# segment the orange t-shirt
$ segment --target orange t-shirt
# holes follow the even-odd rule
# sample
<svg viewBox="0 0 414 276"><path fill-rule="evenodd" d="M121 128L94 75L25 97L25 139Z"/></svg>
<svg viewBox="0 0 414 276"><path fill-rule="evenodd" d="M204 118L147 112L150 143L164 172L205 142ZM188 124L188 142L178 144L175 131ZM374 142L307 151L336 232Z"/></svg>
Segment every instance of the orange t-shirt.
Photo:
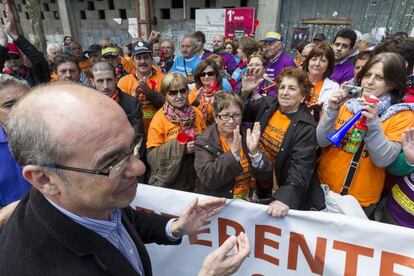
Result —
<svg viewBox="0 0 414 276"><path fill-rule="evenodd" d="M128 57L120 56L120 59L123 69L129 74L135 73L136 69L134 64L132 58Z"/></svg>
<svg viewBox="0 0 414 276"><path fill-rule="evenodd" d="M235 183L233 189L233 198L242 199L247 200L249 195L250 188L254 186L255 182L253 176L251 167L247 156L241 148L240 153L240 164L243 168L243 172L238 176L235 177ZM222 148L225 153L229 151L230 149L224 137L220 135L220 140Z"/></svg>
<svg viewBox="0 0 414 276"><path fill-rule="evenodd" d="M307 105L310 105L317 104L319 100L319 96L324 83L324 80L319 80L314 86L312 90L311 96L309 100L307 101Z"/></svg>
<svg viewBox="0 0 414 276"><path fill-rule="evenodd" d="M153 117L157 110L151 103L150 101L146 100L146 97L141 92L138 98L142 106L143 116L144 130L146 134L148 132L148 128ZM138 80L135 74L128 74L120 79L118 82L118 88L122 91L133 96L136 96L135 91L138 84ZM151 79L156 81L155 91L160 92L160 88L164 75L161 71L153 67L153 73L150 78L146 82L149 87L151 87Z"/></svg>
<svg viewBox="0 0 414 276"><path fill-rule="evenodd" d="M353 195L359 202L363 206L368 206L377 203L380 199L381 193L383 188L385 177L385 169L378 167L370 160L368 150L365 147L359 162L359 166L354 175L353 181L350 187L348 194ZM353 155L345 151L344 147L352 131L352 127L342 140L339 149L332 145L322 149L322 154L319 160L319 165L317 171L318 177L321 183L329 185L330 189L335 192L340 193L342 189ZM410 111L403 111L394 115L381 123L381 127L384 134L388 140L401 142L401 134L407 129L414 126L414 112ZM339 128L354 115L342 106L335 123L335 129Z"/></svg>
<svg viewBox="0 0 414 276"><path fill-rule="evenodd" d="M148 132L147 145L147 149L154 147L158 147L170 140L175 139L180 131L180 127L179 124L170 122L165 115L162 107L156 113L153 118L149 127ZM195 117L193 125L196 133L197 134L205 130L206 126L203 120L202 115L197 109L193 107L195 111Z"/></svg>
<svg viewBox="0 0 414 276"><path fill-rule="evenodd" d="M284 138L284 136L291 122L288 116L284 115L280 110L277 110L272 116L269 121L263 132L259 141L259 146L261 151L266 154L267 157L271 160L273 164L275 164L277 155L280 150L281 144Z"/></svg>
<svg viewBox="0 0 414 276"><path fill-rule="evenodd" d="M51 81L57 81L57 74L55 72L51 72L50 77L51 77Z"/></svg>
<svg viewBox="0 0 414 276"><path fill-rule="evenodd" d="M207 126L212 124L214 121L213 113L213 109L212 105L214 97L204 99L200 98L200 102L197 108L201 111L204 117L205 123L206 121ZM195 88L193 88L190 92L188 96L188 100L191 105L196 99L199 93L199 89ZM204 106L205 103L206 107L206 108ZM202 110L205 109L207 109L206 110Z"/></svg>

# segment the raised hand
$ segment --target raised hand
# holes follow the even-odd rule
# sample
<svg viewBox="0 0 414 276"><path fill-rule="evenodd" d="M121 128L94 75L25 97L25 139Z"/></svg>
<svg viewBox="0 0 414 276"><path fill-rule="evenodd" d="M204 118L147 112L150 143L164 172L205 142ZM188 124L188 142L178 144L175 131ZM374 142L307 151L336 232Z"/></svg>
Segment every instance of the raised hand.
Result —
<svg viewBox="0 0 414 276"><path fill-rule="evenodd" d="M198 276L229 276L235 273L239 268L243 262L250 252L250 246L248 237L242 231L237 238L235 236L231 236L217 249L213 252L208 255L204 261L201 269Z"/></svg>
<svg viewBox="0 0 414 276"><path fill-rule="evenodd" d="M233 153L234 154L238 156L240 155L241 145L242 138L241 137L240 130L240 126L238 126L234 129L233 134L233 140L231 145L230 148Z"/></svg>
<svg viewBox="0 0 414 276"><path fill-rule="evenodd" d="M407 129L402 135L402 148L407 162L412 165L414 164L414 128L409 128L411 129Z"/></svg>
<svg viewBox="0 0 414 276"><path fill-rule="evenodd" d="M224 207L226 202L225 198L217 198L200 201L196 198L184 209L180 215L177 220L172 223L172 234L177 237L180 237L186 234L191 234L204 224L213 216L219 213Z"/></svg>
<svg viewBox="0 0 414 276"><path fill-rule="evenodd" d="M243 76L242 83L242 92L255 90L259 85L261 83L262 79L257 73L259 69L248 68L246 72L246 74L244 78Z"/></svg>
<svg viewBox="0 0 414 276"><path fill-rule="evenodd" d="M328 100L328 104L327 102L329 108L337 110L344 104L346 100L348 100L346 92L341 88L342 89L340 89L332 94Z"/></svg>
<svg viewBox="0 0 414 276"><path fill-rule="evenodd" d="M261 134L260 129L260 122L255 122L252 131L249 127L249 129L247 129L246 138L246 143L250 154L253 155L258 151L258 146Z"/></svg>

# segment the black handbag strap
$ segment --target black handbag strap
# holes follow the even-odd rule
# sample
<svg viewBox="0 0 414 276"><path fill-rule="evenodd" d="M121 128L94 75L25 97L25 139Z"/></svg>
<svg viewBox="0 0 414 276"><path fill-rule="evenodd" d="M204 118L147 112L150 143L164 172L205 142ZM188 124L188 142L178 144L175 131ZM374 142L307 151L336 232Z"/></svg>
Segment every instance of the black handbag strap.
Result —
<svg viewBox="0 0 414 276"><path fill-rule="evenodd" d="M347 175L344 182L342 190L340 194L343 195L347 195L348 193L354 177L359 165L360 158L361 158L364 147L364 141L362 141L359 147L357 152L354 155L349 167Z"/></svg>

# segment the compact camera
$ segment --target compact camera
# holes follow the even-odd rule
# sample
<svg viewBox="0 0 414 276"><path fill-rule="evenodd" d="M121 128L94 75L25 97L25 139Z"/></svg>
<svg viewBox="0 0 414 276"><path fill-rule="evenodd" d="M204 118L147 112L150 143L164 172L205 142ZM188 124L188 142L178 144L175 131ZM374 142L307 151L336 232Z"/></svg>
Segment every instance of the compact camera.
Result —
<svg viewBox="0 0 414 276"><path fill-rule="evenodd" d="M347 93L347 97L352 98L357 98L362 96L362 87L350 85L344 85L343 88L346 92Z"/></svg>

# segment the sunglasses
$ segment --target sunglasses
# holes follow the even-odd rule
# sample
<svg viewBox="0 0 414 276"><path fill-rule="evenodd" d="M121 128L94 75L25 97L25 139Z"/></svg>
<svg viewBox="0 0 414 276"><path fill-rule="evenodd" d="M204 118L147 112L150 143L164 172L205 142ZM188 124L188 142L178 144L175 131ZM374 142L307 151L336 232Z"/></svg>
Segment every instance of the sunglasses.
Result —
<svg viewBox="0 0 414 276"><path fill-rule="evenodd" d="M8 54L8 59L11 60L16 60L20 59L20 56L15 54Z"/></svg>
<svg viewBox="0 0 414 276"><path fill-rule="evenodd" d="M204 72L200 73L200 77L201 77L211 76L209 77L214 76L216 75L214 71L210 71L208 72Z"/></svg>
<svg viewBox="0 0 414 276"><path fill-rule="evenodd" d="M177 96L179 92L182 95L186 94L188 91L187 89L183 88L184 89L174 90L170 90L168 91L168 95L173 96Z"/></svg>

